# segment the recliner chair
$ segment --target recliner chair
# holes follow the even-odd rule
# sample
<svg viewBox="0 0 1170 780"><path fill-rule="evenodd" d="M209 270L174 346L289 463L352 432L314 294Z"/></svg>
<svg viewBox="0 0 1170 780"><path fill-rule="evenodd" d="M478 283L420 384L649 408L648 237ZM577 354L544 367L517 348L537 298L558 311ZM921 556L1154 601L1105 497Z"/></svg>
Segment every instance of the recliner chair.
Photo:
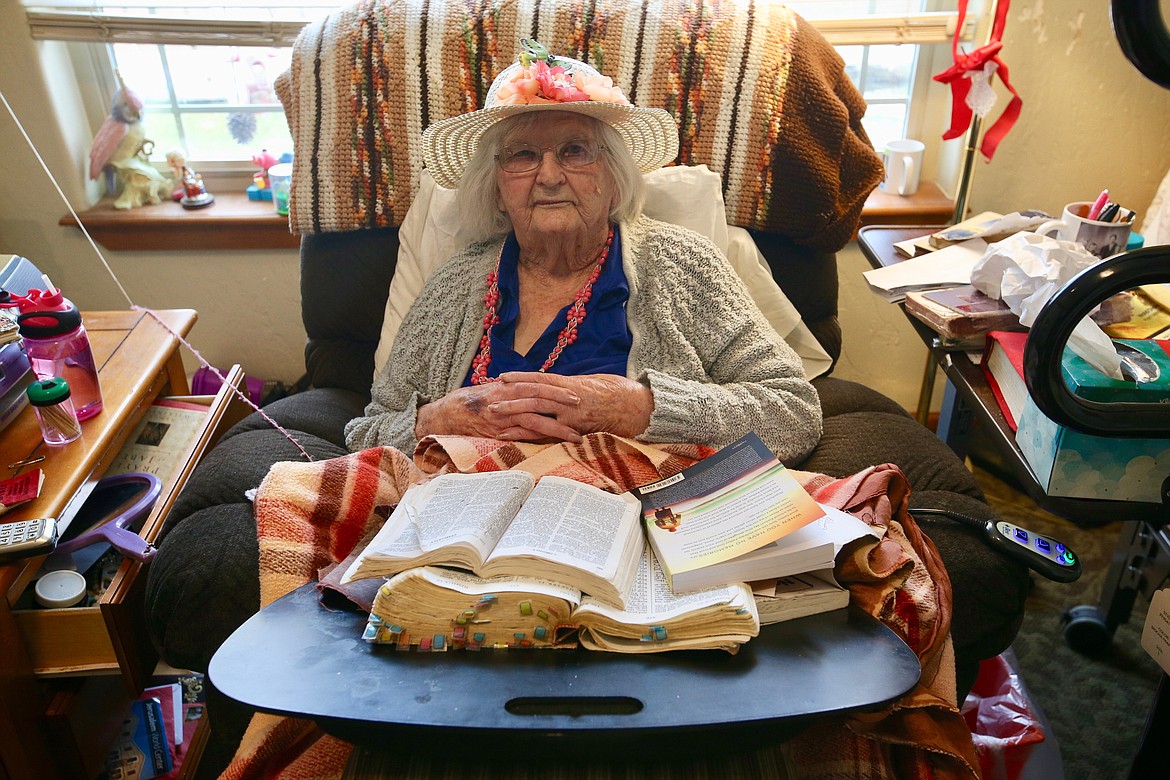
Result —
<svg viewBox="0 0 1170 780"><path fill-rule="evenodd" d="M298 42L292 71L283 78L282 96L297 145L291 224L301 234L302 315L309 338L304 355L311 389L270 404L265 411L293 434L317 460L345 454L342 427L368 403L374 361L398 248L398 227L411 195L408 172L372 166L369 181L353 180L348 188L318 180L320 174L348 158L409 160L410 138L379 138L386 127L361 124L338 137L321 130L337 117L318 122L333 98L329 78L352 76L330 49L347 23L376 36L381 56L398 60L408 45L398 15L423 8L411 0L358 3L307 29ZM880 179L880 163L859 124L865 107L832 47L809 25L775 3L755 3L756 21L730 18L728 7L705 6L685 36L644 44L618 72L650 73L669 65L671 55L694 57L694 40L723 41L729 28L770 19L767 38L751 45L775 47L787 70L772 99L782 106L772 127L757 128L745 121L743 131L770 133L769 188L762 188L754 212L742 194L742 174L699 140L720 106L713 96L685 107L694 138L684 145L678 162L724 170L729 221L748 228L776 280L834 361L840 353L835 252L853 237L866 196ZM168 518L147 580L147 624L163 658L173 665L204 671L218 645L259 607L258 550L254 515L245 491L258 485L273 462L300 458L294 445L255 413L231 429L201 463ZM878 463L896 463L910 480L913 506L943 509L984 520L995 517L973 476L949 448L895 402L860 384L825 376L814 379L824 413L824 435L800 469L844 477ZM960 702L973 682L980 662L1008 648L1021 622L1029 579L1026 569L986 546L977 530L931 514L918 522L938 547L953 585L953 624ZM587 60L600 53L615 59L614 51L567 23L569 4L544 2L530 34L551 32L542 42L564 55ZM208 699L214 737L207 764L226 762L249 716L212 691ZM620 14L641 13L642 3L598 0L593 19L605 17L604 35L620 37ZM383 74L378 86L358 81L340 98L361 103L368 89L383 89L386 102L403 100L401 87ZM498 14L532 12L532 3L492 6ZM476 55L490 51L495 39L479 38ZM451 20L426 18L432 32ZM493 61L501 67L512 60L511 49ZM486 53L479 72L496 73ZM316 135L301 120L316 116ZM690 76L703 79L692 58ZM407 18L417 34L421 17ZM496 15L497 29L509 25ZM475 27L466 35L487 35Z"/></svg>

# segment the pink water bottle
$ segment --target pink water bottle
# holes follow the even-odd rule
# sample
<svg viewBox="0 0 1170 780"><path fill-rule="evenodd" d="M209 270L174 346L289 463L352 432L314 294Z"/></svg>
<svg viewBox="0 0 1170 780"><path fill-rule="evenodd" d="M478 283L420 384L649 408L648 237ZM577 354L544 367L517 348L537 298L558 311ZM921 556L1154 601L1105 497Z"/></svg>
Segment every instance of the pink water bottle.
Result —
<svg viewBox="0 0 1170 780"><path fill-rule="evenodd" d="M80 313L72 303L62 297L59 290L36 296L31 305L55 306L58 310L36 310L31 308L30 301L38 291L32 290L27 297L19 299L22 311L18 318L18 325L33 372L38 379L63 378L70 389L77 420L86 420L99 413L103 407L97 368Z"/></svg>

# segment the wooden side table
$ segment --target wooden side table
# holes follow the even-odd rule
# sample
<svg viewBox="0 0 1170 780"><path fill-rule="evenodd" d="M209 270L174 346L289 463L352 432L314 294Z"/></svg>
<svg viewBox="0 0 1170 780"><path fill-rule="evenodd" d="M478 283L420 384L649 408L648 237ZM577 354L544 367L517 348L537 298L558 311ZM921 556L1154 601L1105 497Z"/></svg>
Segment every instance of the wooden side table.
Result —
<svg viewBox="0 0 1170 780"><path fill-rule="evenodd" d="M52 778L70 773L61 768L62 745L52 743L44 726L45 696L37 678L121 674L121 700L108 702L114 736L125 713L117 708L137 695L157 660L143 627L141 600L146 581L141 563L124 561L99 605L54 610L25 608L27 590L45 557L41 555L0 566L0 704L0 776L15 778ZM40 497L7 513L4 521L43 516L62 517L72 502L83 501L155 399L162 395L189 396L189 387L175 333L186 336L198 317L193 310L158 311L160 322L147 312L90 312L82 316L99 369L104 411L82 423L83 437L70 445L50 448L43 443L33 411L27 407L0 435L0 468L5 479L22 471L5 466L43 455L45 460L25 468L41 468L46 476ZM207 401L209 412L205 427L187 456L191 463L180 468L139 532L153 540L193 464L220 431L241 415L226 385L218 396ZM98 741L85 756L78 756L87 773L104 758L105 746ZM243 374L236 368L228 383L240 383Z"/></svg>

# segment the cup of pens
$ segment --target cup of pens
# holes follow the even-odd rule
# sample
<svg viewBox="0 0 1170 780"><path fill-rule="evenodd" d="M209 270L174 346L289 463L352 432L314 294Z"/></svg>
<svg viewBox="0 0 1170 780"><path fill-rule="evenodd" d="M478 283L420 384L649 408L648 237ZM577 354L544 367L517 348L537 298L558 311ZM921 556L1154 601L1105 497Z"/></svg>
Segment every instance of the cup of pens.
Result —
<svg viewBox="0 0 1170 780"><path fill-rule="evenodd" d="M1102 259L1125 251L1136 213L1109 199L1107 190L1095 201L1073 202L1065 206L1060 220L1049 221L1036 228L1034 232L1041 235L1055 234L1058 239L1079 243L1090 253Z"/></svg>

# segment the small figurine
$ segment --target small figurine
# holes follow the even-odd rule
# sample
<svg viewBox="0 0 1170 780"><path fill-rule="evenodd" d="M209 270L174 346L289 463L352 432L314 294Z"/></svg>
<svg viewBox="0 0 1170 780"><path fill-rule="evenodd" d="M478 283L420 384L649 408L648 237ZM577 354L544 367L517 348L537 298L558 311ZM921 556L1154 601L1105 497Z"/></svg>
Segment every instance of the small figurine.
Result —
<svg viewBox="0 0 1170 780"><path fill-rule="evenodd" d="M269 176L269 169L280 161L277 157L268 152L267 149L262 149L260 153L253 156L252 161L259 169L253 173L253 184L247 187L246 192L249 200L260 201L272 201L271 182Z"/></svg>
<svg viewBox="0 0 1170 780"><path fill-rule="evenodd" d="M258 166L261 170L257 176L262 176L264 184L262 185L266 188L271 186L268 176L268 170L280 161L277 157L268 152L267 149L263 149L260 153L253 156L252 161L254 165Z"/></svg>
<svg viewBox="0 0 1170 780"><path fill-rule="evenodd" d="M214 196L207 191L200 174L196 173L190 166L182 165L182 180L183 195L179 202L185 208L192 209L201 208L211 205L214 201Z"/></svg>
<svg viewBox="0 0 1170 780"><path fill-rule="evenodd" d="M159 192L164 185L164 178L147 160L154 144L146 138L142 120L143 103L137 95L125 85L118 73L119 86L114 95L109 115L95 136L91 149L89 175L95 181L105 172L106 189L113 195L121 184L122 192L114 203L116 208L122 209L160 202Z"/></svg>
<svg viewBox="0 0 1170 780"><path fill-rule="evenodd" d="M122 191L113 203L115 209L125 209L161 203L161 193L165 190L166 180L147 160L143 153L132 158L111 163L122 183Z"/></svg>
<svg viewBox="0 0 1170 780"><path fill-rule="evenodd" d="M172 175L172 184L171 199L178 203L184 195L183 184L183 170L186 165L186 153L180 149L173 149L166 154L166 160Z"/></svg>

